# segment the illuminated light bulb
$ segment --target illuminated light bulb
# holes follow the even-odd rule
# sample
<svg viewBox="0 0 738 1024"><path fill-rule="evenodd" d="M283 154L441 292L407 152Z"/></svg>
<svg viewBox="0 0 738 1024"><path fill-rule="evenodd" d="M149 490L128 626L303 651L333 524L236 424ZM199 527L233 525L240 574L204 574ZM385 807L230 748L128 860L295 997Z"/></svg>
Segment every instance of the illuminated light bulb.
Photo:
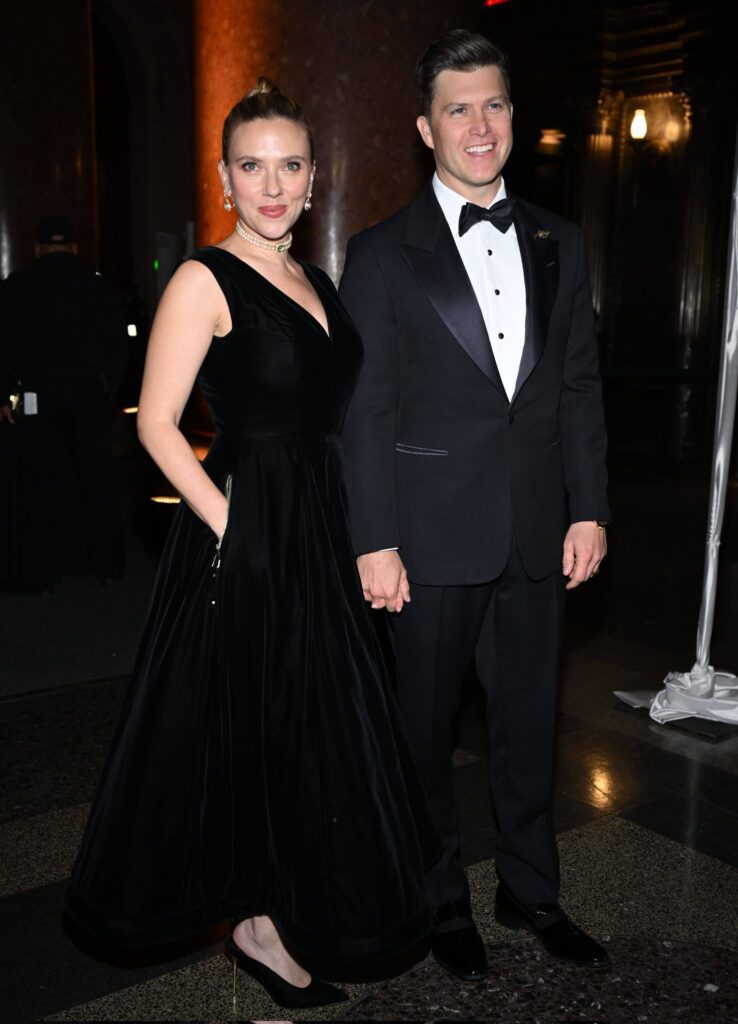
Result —
<svg viewBox="0 0 738 1024"><path fill-rule="evenodd" d="M149 499L155 504L170 505L180 504L181 498L177 496L153 496Z"/></svg>
<svg viewBox="0 0 738 1024"><path fill-rule="evenodd" d="M127 333L129 337L136 337L138 332L137 331L137 326L134 324L127 324Z"/></svg>
<svg viewBox="0 0 738 1024"><path fill-rule="evenodd" d="M538 145L547 148L556 148L560 146L566 138L566 134L558 128L543 128L541 131Z"/></svg>
<svg viewBox="0 0 738 1024"><path fill-rule="evenodd" d="M645 138L648 128L646 117L644 109L636 109L630 126L630 135L633 140L641 140Z"/></svg>
<svg viewBox="0 0 738 1024"><path fill-rule="evenodd" d="M121 410L125 414L136 414L138 411L138 406L130 406L129 407L125 407Z"/></svg>

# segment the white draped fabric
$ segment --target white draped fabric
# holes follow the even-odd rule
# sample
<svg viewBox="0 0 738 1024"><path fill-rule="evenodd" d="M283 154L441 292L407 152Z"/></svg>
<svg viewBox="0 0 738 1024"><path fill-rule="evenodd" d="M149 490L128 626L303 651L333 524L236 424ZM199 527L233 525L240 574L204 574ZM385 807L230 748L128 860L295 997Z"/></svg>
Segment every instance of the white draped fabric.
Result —
<svg viewBox="0 0 738 1024"><path fill-rule="evenodd" d="M723 339L718 390L706 553L702 601L698 626L696 663L689 673L671 672L665 679L664 687L653 699L650 710L651 718L660 723L693 716L738 724L738 681L732 673L718 672L709 664L717 585L719 549L723 521L738 388L738 143L737 139L727 268Z"/></svg>
<svg viewBox="0 0 738 1024"><path fill-rule="evenodd" d="M692 716L738 724L738 679L730 672L717 671L709 664L717 585L719 551L724 512L738 389L738 137L736 147L726 283L723 338L718 391L703 590L697 634L697 659L690 672L671 672L665 677L663 689L653 696L644 693L615 691L616 696L633 707L650 706L650 717L657 722L664 723Z"/></svg>
<svg viewBox="0 0 738 1024"><path fill-rule="evenodd" d="M649 717L662 724L683 718L693 716L738 724L738 677L731 673L716 672L711 665L704 669L695 664L690 673L671 672L666 676L663 689L652 700Z"/></svg>

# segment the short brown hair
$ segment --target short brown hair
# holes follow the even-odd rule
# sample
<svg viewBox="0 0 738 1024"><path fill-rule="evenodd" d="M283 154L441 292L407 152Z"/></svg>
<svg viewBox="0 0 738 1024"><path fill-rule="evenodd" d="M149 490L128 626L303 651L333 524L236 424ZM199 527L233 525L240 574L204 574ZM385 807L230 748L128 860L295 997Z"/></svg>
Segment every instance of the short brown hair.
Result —
<svg viewBox="0 0 738 1024"><path fill-rule="evenodd" d="M313 157L314 149L312 131L302 108L293 100L283 94L275 84L265 77L260 77L254 88L247 92L231 110L225 119L222 135L222 159L226 165L229 161L229 149L233 133L239 125L261 119L274 119L281 118L295 122L305 130L308 139L311 161Z"/></svg>
<svg viewBox="0 0 738 1024"><path fill-rule="evenodd" d="M465 29L452 29L431 43L416 63L415 74L421 113L429 119L437 76L444 70L470 71L489 66L498 66L510 99L510 84L507 55L484 36Z"/></svg>

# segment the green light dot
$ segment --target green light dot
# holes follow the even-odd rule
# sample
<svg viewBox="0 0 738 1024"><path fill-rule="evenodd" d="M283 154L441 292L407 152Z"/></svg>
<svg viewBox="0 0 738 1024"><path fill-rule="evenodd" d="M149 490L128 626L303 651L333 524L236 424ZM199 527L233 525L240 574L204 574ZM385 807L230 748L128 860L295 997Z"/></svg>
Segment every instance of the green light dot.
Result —
<svg viewBox="0 0 738 1024"><path fill-rule="evenodd" d="M158 259L155 258L154 261L154 270L157 271L158 271L159 267L159 263Z"/></svg>

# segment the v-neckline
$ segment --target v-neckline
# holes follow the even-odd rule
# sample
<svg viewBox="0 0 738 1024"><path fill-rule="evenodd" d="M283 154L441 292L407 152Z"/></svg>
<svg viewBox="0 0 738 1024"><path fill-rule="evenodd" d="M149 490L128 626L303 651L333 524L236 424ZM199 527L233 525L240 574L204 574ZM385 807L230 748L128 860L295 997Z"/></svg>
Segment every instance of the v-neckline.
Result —
<svg viewBox="0 0 738 1024"><path fill-rule="evenodd" d="M317 327L328 341L332 341L331 328L331 323L327 307L322 299L315 279L310 271L310 265L296 258L314 291L325 316L328 329L304 306L281 289L247 262L228 250L215 245L211 247L230 256L258 277L293 306L304 313Z"/></svg>

